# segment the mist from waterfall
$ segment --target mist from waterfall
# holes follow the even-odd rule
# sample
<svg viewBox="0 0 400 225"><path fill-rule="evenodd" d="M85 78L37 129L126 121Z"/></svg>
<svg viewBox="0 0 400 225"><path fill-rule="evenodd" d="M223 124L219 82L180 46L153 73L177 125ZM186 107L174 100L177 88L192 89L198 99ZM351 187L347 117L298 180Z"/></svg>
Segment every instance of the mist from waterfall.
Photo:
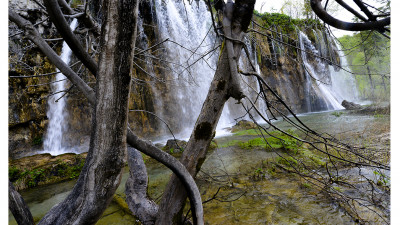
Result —
<svg viewBox="0 0 400 225"><path fill-rule="evenodd" d="M44 139L43 145L44 147L43 152L49 153L52 155L57 155L62 154L67 152L71 152L71 150L65 148L65 144L63 141L63 136L67 131L68 112L66 110L66 98L65 93L66 85L68 82L67 78L61 73L57 73L55 77L50 86L52 91L53 95L49 96L48 101L48 109L47 113L48 121L47 130ZM66 42L63 43L62 51L60 57L67 65L69 64L72 52ZM78 24L77 19L73 19L70 25L71 30L75 30ZM55 71L60 72L58 69Z"/></svg>

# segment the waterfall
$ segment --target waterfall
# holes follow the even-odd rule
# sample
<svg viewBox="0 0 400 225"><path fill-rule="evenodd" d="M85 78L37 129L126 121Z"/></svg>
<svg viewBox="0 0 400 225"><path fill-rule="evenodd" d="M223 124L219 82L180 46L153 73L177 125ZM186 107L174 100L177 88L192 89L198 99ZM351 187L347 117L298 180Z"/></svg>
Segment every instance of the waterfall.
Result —
<svg viewBox="0 0 400 225"><path fill-rule="evenodd" d="M174 131L177 137L185 139L189 137L196 120L199 114L215 72L218 58L218 51L214 52L203 59L201 57L216 46L216 38L212 26L210 15L204 2L199 0L198 4L190 4L186 1L169 1L155 0L159 32L162 40L169 38L169 42L165 43L167 59L171 70L167 72L166 81L168 90L160 90L170 92L172 99L168 99L171 104L168 106L173 109L168 112L160 113L163 118L172 116L172 112L176 118L179 118L179 125L178 129ZM231 126L229 116L229 109L225 107L221 116L217 129L217 131L222 131L222 127Z"/></svg>
<svg viewBox="0 0 400 225"><path fill-rule="evenodd" d="M54 80L51 84L51 90L53 94L48 99L48 109L47 113L48 121L47 131L44 140L44 151L53 155L57 155L62 154L66 152L72 152L66 149L63 140L63 135L67 130L67 122L68 114L66 110L66 98L63 91L66 89L67 79L62 73L57 73ZM60 57L67 65L69 64L72 51L69 47L65 41L63 44L62 51ZM71 30L75 30L77 26L77 19L74 19L70 25ZM59 72L58 68L56 71Z"/></svg>
<svg viewBox="0 0 400 225"><path fill-rule="evenodd" d="M339 56L341 60L341 67L342 67L347 70L336 70L335 71L334 66L330 65L329 68L331 75L332 79L332 90L336 93L337 99L341 102L344 100L356 102L359 102L358 93L356 82L354 75L346 71L348 71L350 71L346 58L338 43L334 42L338 50Z"/></svg>
<svg viewBox="0 0 400 225"><path fill-rule="evenodd" d="M307 51L318 56L320 52L313 46L311 41L308 38L303 32L299 31L299 40L301 51L301 57L302 59L306 77L306 95L307 101L312 101L312 96L310 93L311 90L315 92L319 96L323 98L323 102L317 100L313 102L307 102L308 109L311 113L311 111L328 110L332 110L345 109L339 102L337 98L337 94L332 90L331 74L330 69L326 69L322 61L318 57L314 58L316 66L312 66L311 60Z"/></svg>

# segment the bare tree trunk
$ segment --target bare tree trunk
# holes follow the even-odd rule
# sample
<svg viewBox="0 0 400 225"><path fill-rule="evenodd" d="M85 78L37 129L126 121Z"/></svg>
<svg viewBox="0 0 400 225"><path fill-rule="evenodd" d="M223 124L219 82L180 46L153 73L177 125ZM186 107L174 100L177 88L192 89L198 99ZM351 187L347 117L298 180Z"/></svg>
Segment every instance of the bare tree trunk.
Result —
<svg viewBox="0 0 400 225"><path fill-rule="evenodd" d="M32 215L22 197L15 189L11 182L9 180L9 208L18 224L22 225L33 225L34 223Z"/></svg>
<svg viewBox="0 0 400 225"><path fill-rule="evenodd" d="M98 76L96 86L96 103L92 120L92 128L89 152L83 169L74 188L64 201L52 208L38 224L95 224L98 220L110 202L120 182L122 169L124 165L126 150L128 99L130 89L131 71L136 34L138 5L138 0L120 0L116 1L105 1L103 6L105 19L103 24Z"/></svg>
<svg viewBox="0 0 400 225"><path fill-rule="evenodd" d="M215 134L215 130L217 125L226 101L231 97L240 100L243 96L238 80L237 66L240 55L242 44L237 42L241 42L243 38L243 32L247 30L254 8L254 0L243 1L237 0L235 4L230 1L223 7L225 42L216 71L207 96L188 143L181 157L181 161L186 167L192 176L195 177L204 162L209 145ZM155 224L177 224L182 222L182 213L187 195L183 187L173 174L166 188L160 205L158 218Z"/></svg>

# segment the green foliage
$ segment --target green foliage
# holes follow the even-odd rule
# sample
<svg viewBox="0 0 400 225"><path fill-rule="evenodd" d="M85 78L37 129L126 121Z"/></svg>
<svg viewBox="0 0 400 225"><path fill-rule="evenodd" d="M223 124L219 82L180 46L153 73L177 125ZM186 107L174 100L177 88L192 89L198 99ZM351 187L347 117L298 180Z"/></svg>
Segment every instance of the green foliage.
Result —
<svg viewBox="0 0 400 225"><path fill-rule="evenodd" d="M333 115L337 117L339 117L345 113L343 112L334 112L330 114Z"/></svg>
<svg viewBox="0 0 400 225"><path fill-rule="evenodd" d="M390 95L390 82L387 76L386 78L375 74L385 74L390 75L390 40L384 37L380 34L376 32L362 31L351 36L347 35L339 38L339 42L341 43L349 65L353 73L360 74L355 76L359 92L362 98L374 100L388 100Z"/></svg>
<svg viewBox="0 0 400 225"><path fill-rule="evenodd" d="M260 15L262 20L263 20L265 26L269 27L272 26L279 26L282 30L283 32L288 33L295 31L295 27L304 27L302 26L308 27L312 27L320 29L324 28L318 19L296 19L289 16L285 14L279 13L269 13L267 12Z"/></svg>

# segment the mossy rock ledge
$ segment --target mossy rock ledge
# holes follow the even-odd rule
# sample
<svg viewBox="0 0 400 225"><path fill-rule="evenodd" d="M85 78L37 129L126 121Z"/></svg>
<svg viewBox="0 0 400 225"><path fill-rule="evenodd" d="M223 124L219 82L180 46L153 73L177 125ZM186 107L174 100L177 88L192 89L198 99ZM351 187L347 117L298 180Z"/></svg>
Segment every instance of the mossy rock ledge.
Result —
<svg viewBox="0 0 400 225"><path fill-rule="evenodd" d="M17 190L21 190L37 186L55 183L76 178L78 177L84 164L87 153L78 154L72 153L68 153L56 156L55 157L47 153L45 154L40 154L9 161L9 179L14 185Z"/></svg>

